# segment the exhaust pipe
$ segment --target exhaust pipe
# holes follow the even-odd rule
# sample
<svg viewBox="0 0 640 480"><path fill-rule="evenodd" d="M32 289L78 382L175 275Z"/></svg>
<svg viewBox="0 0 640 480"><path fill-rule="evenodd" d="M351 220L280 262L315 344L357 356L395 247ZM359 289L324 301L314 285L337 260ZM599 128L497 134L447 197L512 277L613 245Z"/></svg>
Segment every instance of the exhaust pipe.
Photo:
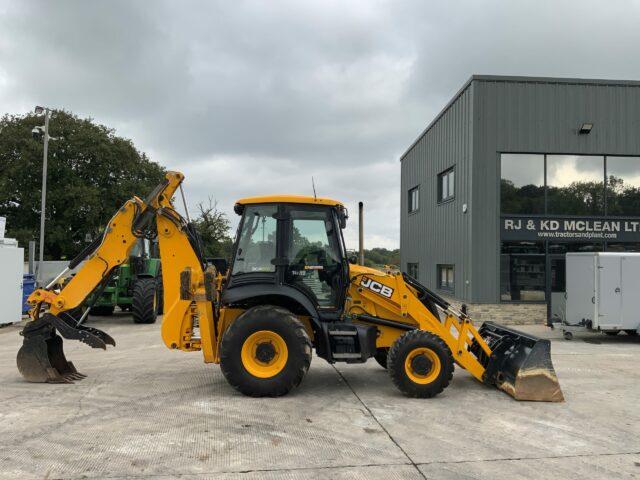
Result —
<svg viewBox="0 0 640 480"><path fill-rule="evenodd" d="M361 200L358 205L359 215L359 223L358 227L359 231L359 248L358 261L359 265L364 266L364 237L363 214L363 203Z"/></svg>

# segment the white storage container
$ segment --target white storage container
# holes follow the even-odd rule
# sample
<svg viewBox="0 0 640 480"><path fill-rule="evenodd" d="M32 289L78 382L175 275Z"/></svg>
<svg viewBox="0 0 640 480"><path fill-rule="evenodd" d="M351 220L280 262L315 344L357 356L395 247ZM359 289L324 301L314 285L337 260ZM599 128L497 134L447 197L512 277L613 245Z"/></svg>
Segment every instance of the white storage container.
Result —
<svg viewBox="0 0 640 480"><path fill-rule="evenodd" d="M640 253L614 252L599 252L595 253L567 253L566 258L566 304L565 323L569 325L579 325L596 330L609 331L625 330L631 332L640 329Z"/></svg>
<svg viewBox="0 0 640 480"><path fill-rule="evenodd" d="M22 309L22 284L24 264L24 252L23 248L19 248L16 239L0 239L0 324L14 323L21 321Z"/></svg>

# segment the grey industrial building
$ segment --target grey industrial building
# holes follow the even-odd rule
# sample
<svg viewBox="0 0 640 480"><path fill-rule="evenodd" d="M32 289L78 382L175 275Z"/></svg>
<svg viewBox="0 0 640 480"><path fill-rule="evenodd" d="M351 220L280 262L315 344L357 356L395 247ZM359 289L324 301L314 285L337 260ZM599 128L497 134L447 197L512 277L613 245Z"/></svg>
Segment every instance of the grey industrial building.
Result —
<svg viewBox="0 0 640 480"><path fill-rule="evenodd" d="M427 286L454 299L465 302L481 316L522 322L546 320L550 315L563 315L565 253L573 251L640 251L640 82L609 80L491 76L472 76L401 157L401 266Z"/></svg>

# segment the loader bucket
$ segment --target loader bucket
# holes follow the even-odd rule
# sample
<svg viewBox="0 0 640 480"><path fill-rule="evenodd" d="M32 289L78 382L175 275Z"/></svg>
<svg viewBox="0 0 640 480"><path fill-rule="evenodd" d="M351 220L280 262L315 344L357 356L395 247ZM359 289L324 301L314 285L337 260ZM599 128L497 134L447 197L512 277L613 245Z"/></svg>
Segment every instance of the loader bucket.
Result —
<svg viewBox="0 0 640 480"><path fill-rule="evenodd" d="M517 400L563 402L564 398L552 363L550 352L550 340L543 339L491 322L485 322L478 331L493 352L489 358L484 354L485 374L483 379L486 384L493 384L510 395ZM473 348L480 348L475 344Z"/></svg>
<svg viewBox="0 0 640 480"><path fill-rule="evenodd" d="M62 337L58 335L56 329L66 338L77 339L95 348L106 348L106 344L116 345L113 339L104 332L90 327L74 325L72 317L63 319L46 312L41 318L28 322L20 334L24 337L23 344L17 355L17 367L26 381L37 383L71 383L86 377L78 372L72 363L67 360L64 354Z"/></svg>

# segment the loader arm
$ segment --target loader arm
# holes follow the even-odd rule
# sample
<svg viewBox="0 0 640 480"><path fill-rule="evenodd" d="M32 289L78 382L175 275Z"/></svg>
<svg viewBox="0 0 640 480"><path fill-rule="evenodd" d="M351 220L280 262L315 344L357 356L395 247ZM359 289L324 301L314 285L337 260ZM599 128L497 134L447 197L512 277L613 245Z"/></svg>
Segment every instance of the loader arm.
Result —
<svg viewBox="0 0 640 480"><path fill-rule="evenodd" d="M550 359L550 342L488 321L477 329L465 311L458 309L405 274L389 274L364 267L352 265L350 271L351 280L346 312L356 322L377 326L380 332L377 341L377 348L389 348L403 332L413 329L424 330L435 334L445 342L455 362L482 383L495 386L519 400L563 401L563 396Z"/></svg>
<svg viewBox="0 0 640 480"><path fill-rule="evenodd" d="M22 332L24 343L18 354L18 368L27 380L38 382L71 382L80 376L71 363L66 361L62 348L62 340L55 332L68 339L77 339L95 348L106 348L107 344L115 345L114 340L107 334L97 329L82 325L68 312L79 306L101 284L107 281L112 271L126 261L138 238L158 236L163 276L164 301L165 305L162 329L163 342L171 349L203 350L205 361L213 361L215 357L215 333L208 325L213 325L212 294L205 293L205 276L213 283L211 272L205 275L198 239L191 227L172 205L171 199L185 177L180 172L168 172L164 181L155 188L144 201L135 196L127 201L110 220L100 238L70 262L70 266L48 285L33 292L27 300L33 307L30 313L31 319ZM59 291L55 289L58 278L84 261L75 275ZM201 337L193 338L193 326L200 320Z"/></svg>

